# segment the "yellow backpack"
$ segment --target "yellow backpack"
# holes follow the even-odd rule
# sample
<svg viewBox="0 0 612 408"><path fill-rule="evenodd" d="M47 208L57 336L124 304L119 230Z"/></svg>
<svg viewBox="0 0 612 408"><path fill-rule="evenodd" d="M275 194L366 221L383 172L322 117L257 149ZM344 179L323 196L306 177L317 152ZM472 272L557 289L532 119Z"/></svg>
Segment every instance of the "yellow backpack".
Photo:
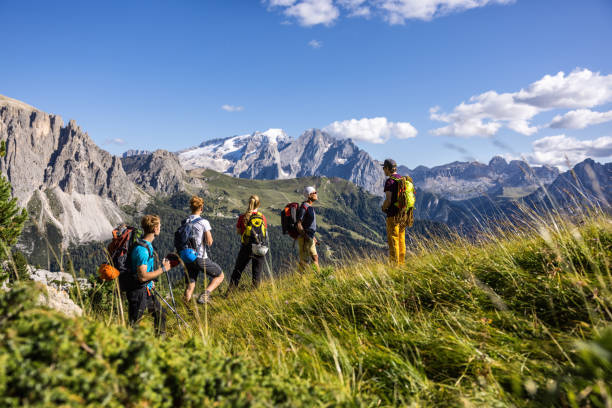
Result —
<svg viewBox="0 0 612 408"><path fill-rule="evenodd" d="M263 215L259 212L252 214L247 222L241 241L243 244L254 243L263 243L266 237L266 233L267 233Z"/></svg>

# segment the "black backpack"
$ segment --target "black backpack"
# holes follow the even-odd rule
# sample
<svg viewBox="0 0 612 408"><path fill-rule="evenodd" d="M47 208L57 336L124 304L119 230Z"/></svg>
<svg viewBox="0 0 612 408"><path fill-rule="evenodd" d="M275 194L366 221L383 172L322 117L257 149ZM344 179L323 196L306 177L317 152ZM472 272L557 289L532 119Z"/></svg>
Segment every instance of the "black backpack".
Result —
<svg viewBox="0 0 612 408"><path fill-rule="evenodd" d="M185 248L197 249L195 247L195 240L193 236L193 225L202 219L201 217L197 217L191 221L188 221L188 218L184 219L179 227L175 232L174 239L174 245L178 253Z"/></svg>
<svg viewBox="0 0 612 408"><path fill-rule="evenodd" d="M137 272L132 270L130 258L134 247L138 245L146 247L149 252L149 259L154 256L148 245L141 240L142 234L141 230L132 226L122 225L112 230L113 238L107 249L110 256L111 263L119 272L119 283L121 291L132 291L145 283L140 282L137 276Z"/></svg>

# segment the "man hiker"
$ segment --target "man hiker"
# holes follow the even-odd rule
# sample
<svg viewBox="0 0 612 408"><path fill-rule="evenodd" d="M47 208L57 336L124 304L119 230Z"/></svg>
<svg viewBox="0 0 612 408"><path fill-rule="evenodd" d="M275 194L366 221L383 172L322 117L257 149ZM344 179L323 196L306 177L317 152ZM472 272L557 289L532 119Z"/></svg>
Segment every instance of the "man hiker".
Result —
<svg viewBox="0 0 612 408"><path fill-rule="evenodd" d="M405 225L403 228L397 217L399 210L395 204L398 200L398 181L401 177L397 172L397 165L395 161L391 159L386 159L382 165L385 176L388 177L384 186L385 199L382 205L382 210L386 215L386 225L389 250L389 262L396 264L404 264L406 250L405 237Z"/></svg>
<svg viewBox="0 0 612 408"><path fill-rule="evenodd" d="M154 325L157 335L164 335L166 327L166 310L162 307L160 302L154 295L154 289L155 285L153 280L159 276L165 271L170 270L170 263L165 257L162 261L162 267L154 270L154 251L152 246L152 242L160 233L161 223L160 218L156 215L145 215L141 221L141 226L143 230L144 236L136 242L131 252L130 258L131 264L131 269L135 274L135 284L132 290L126 291L126 295L128 300L128 312L130 324L135 327L142 318L145 312L148 311L154 315Z"/></svg>
<svg viewBox="0 0 612 408"><path fill-rule="evenodd" d="M316 215L312 204L319 199L315 187L309 186L304 188L304 196L306 199L300 206L297 215L297 228L299 235L297 239L299 252L300 269L305 270L306 265L312 260L316 270L319 270L318 256L316 248L317 240L315 237L316 227Z"/></svg>
<svg viewBox="0 0 612 408"><path fill-rule="evenodd" d="M187 269L187 273L185 277L187 286L184 293L184 300L188 302L192 297L196 285L198 274L202 273L208 276L209 283L205 290L198 299L198 303L208 303L212 292L219 286L224 279L224 275L219 265L213 262L208 256L205 246L211 247L213 243L211 228L209 221L201 217L204 201L201 197L193 196L190 200L190 205L191 215L184 220L182 224L191 223L192 227L191 233L189 238L190 242L190 254L180 253Z"/></svg>

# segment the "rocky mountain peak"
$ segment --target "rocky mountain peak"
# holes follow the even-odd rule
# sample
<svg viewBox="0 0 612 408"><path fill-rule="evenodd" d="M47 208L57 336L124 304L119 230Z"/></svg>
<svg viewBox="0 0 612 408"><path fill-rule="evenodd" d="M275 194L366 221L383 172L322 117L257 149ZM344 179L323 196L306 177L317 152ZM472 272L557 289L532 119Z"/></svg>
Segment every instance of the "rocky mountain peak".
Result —
<svg viewBox="0 0 612 408"><path fill-rule="evenodd" d="M187 177L185 171L181 165L176 154L160 149L152 153L123 157L121 160L124 170L132 181L149 193L154 194L158 193L171 194L181 191L183 181Z"/></svg>
<svg viewBox="0 0 612 408"><path fill-rule="evenodd" d="M0 159L0 171L7 176L13 187L13 194L21 206L28 207L31 216L36 219L43 230L47 224L53 224L62 231L66 240L103 239L110 235L112 225L121 220L122 214L120 206L133 203L140 195L125 173L118 158L99 148L73 119L65 127L60 116L45 113L26 104L6 97L0 97L0 140L6 141L7 155Z"/></svg>
<svg viewBox="0 0 612 408"><path fill-rule="evenodd" d="M179 152L179 158L185 169L200 168L208 168L237 177L257 179L279 179L312 176L340 177L351 181L376 194L381 194L384 175L381 169L367 153L361 150L349 139L337 139L319 129L309 129L297 138L293 139L280 129L270 129L264 132L255 132L249 135L236 136L223 139L214 139L203 143L198 147Z"/></svg>
<svg viewBox="0 0 612 408"><path fill-rule="evenodd" d="M499 156L494 156L489 162L488 166L494 170L499 173L503 172L507 167L508 163L503 157Z"/></svg>

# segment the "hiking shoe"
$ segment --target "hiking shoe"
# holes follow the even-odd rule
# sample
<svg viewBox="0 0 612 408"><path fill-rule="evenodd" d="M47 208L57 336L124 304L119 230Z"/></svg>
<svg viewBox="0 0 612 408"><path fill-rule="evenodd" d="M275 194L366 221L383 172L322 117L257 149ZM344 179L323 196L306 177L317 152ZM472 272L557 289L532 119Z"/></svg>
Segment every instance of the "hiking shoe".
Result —
<svg viewBox="0 0 612 408"><path fill-rule="evenodd" d="M198 297L197 301L199 304L203 304L210 303L211 297L209 292L204 292Z"/></svg>

